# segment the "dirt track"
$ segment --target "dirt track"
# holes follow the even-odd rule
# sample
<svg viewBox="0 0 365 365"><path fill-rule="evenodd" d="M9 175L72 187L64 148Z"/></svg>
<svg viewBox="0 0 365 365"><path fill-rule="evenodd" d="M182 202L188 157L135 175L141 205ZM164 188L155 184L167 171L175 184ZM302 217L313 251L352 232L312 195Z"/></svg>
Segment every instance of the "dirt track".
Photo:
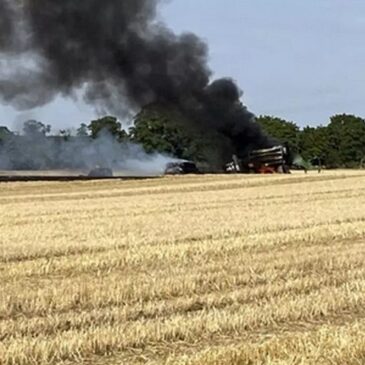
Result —
<svg viewBox="0 0 365 365"><path fill-rule="evenodd" d="M130 176L126 176L104 177L99 177L77 176L0 176L0 183L15 182L39 182L43 181L47 182L56 181L62 182L75 181L81 181L102 180L137 180L150 179L154 177Z"/></svg>
<svg viewBox="0 0 365 365"><path fill-rule="evenodd" d="M127 180L140 180L148 178L159 177L157 176L145 176L131 172L116 172L114 177L89 177L87 171L79 170L50 170L48 171L0 171L0 183L9 182L27 182L56 181L63 182L80 181L103 180L116 180L120 179Z"/></svg>

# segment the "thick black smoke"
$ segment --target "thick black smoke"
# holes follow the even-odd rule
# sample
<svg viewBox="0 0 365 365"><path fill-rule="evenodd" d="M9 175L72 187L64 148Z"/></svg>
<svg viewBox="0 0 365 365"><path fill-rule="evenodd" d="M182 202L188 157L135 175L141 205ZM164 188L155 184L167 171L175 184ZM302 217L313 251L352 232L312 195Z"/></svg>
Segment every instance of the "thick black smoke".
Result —
<svg viewBox="0 0 365 365"><path fill-rule="evenodd" d="M6 35L11 34L13 33L13 25L11 21L13 16L13 15L10 10L8 4L4 2L0 2L0 15L1 13L0 20L0 48L2 49L6 48L9 39Z"/></svg>
<svg viewBox="0 0 365 365"><path fill-rule="evenodd" d="M86 101L120 116L150 103L164 103L175 106L194 123L199 123L203 129L221 133L232 141L232 150L243 152L252 147L266 146L269 142L256 123L253 115L240 103L241 91L231 79L222 79L210 83L211 72L207 64L208 56L208 46L195 35L190 33L177 35L156 19L159 0L0 0L0 54L11 58L28 55L21 64L16 64L10 72L0 71L0 97L3 101L24 109L46 104L57 94L72 95L78 90L82 90Z"/></svg>

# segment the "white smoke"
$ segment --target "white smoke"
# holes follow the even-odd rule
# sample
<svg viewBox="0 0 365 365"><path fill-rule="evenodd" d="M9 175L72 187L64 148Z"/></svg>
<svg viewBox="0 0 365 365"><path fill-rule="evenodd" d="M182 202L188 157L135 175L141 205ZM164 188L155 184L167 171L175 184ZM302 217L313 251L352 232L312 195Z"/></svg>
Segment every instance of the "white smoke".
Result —
<svg viewBox="0 0 365 365"><path fill-rule="evenodd" d="M181 161L172 156L155 152L151 154L146 153L142 147L129 141L123 142L117 141L114 137L107 133L102 133L98 138L93 139L88 136L82 137L71 136L67 138L59 137L47 137L43 135L25 136L14 136L4 142L0 149L0 170L81 170L87 172L96 168L108 168L113 170L115 176L138 175L143 175L150 176L163 174L168 163Z"/></svg>

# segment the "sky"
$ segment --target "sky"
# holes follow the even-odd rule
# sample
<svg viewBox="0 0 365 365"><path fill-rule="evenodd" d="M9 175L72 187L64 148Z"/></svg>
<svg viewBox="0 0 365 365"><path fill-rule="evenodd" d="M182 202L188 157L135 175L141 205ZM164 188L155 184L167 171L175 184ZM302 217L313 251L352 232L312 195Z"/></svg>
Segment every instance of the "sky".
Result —
<svg viewBox="0 0 365 365"><path fill-rule="evenodd" d="M296 122L299 126L327 124L329 116L340 113L350 113L365 117L365 46L363 41L365 33L365 0L165 0L160 10L160 17L177 33L188 31L198 34L209 44L210 52L209 64L215 77L230 77L237 81L244 92L243 101L255 115L272 115ZM27 119L36 119L53 126L53 129L76 127L83 122L87 123L97 116L93 107L82 102L59 97L49 105L25 112L18 112L9 106L0 106L0 124L16 129Z"/></svg>

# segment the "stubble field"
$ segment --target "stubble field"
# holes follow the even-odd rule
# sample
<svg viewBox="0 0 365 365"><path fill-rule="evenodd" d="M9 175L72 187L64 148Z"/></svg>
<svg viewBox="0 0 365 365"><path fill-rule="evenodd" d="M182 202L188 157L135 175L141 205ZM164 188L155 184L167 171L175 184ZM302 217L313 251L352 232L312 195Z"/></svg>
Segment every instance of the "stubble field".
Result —
<svg viewBox="0 0 365 365"><path fill-rule="evenodd" d="M166 178L141 181L113 181L58 183L17 183L0 185L0 365L107 364L249 365L260 364L365 364L365 172L340 171L279 176L207 176Z"/></svg>

